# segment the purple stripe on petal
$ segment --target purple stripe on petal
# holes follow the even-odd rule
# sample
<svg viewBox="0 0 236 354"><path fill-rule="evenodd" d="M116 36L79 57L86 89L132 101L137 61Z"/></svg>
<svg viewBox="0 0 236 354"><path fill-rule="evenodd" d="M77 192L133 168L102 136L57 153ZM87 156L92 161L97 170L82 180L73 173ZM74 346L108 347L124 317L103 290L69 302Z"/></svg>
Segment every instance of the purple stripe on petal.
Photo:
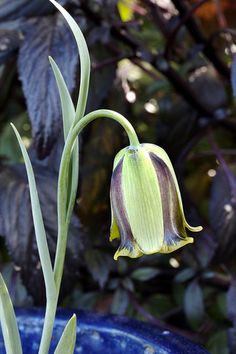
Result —
<svg viewBox="0 0 236 354"><path fill-rule="evenodd" d="M111 180L111 188L110 192L111 202L114 218L116 221L120 233L121 243L119 249L125 248L132 253L134 249L135 243L133 235L127 218L126 211L124 205L123 198L121 180L122 182L122 177L123 157L117 165L113 172Z"/></svg>
<svg viewBox="0 0 236 354"><path fill-rule="evenodd" d="M160 189L162 202L164 225L164 246L170 247L176 245L187 237L184 225L183 215L182 214L176 189L174 180L168 167L160 158L153 153L149 152L150 157L153 163L158 178Z"/></svg>

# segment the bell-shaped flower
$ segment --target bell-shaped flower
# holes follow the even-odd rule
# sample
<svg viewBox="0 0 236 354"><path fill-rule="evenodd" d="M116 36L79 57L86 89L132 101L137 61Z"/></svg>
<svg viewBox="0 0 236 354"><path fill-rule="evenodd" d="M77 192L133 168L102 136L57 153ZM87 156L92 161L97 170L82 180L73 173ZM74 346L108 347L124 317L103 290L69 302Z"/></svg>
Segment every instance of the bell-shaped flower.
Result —
<svg viewBox="0 0 236 354"><path fill-rule="evenodd" d="M111 202L112 220L110 241L116 238L120 238L120 246L114 256L115 260L120 256L128 256L132 258L140 257L145 254L162 253L169 253L193 241L192 237L187 236L186 229L195 232L202 231L202 226L192 227L186 221L183 209L182 201L175 173L169 157L163 149L153 144L142 144L136 147L129 146L121 150L117 155L114 162L110 194Z"/></svg>

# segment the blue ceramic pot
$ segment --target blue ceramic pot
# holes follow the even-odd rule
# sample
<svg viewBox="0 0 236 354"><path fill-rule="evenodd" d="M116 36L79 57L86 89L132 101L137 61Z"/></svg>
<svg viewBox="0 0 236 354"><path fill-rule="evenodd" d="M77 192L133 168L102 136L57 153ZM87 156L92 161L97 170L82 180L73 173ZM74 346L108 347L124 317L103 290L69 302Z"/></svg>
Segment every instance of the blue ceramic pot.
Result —
<svg viewBox="0 0 236 354"><path fill-rule="evenodd" d="M184 338L169 331L160 329L155 326L123 317L113 316L108 315L104 316L87 313L80 311L75 311L78 319L77 336L77 343L75 353L84 354L146 354L204 354L208 353L206 350ZM24 354L36 354L38 351L38 347L42 329L44 317L44 311L40 309L34 309L26 310L22 309L17 311L17 318L23 345ZM51 353L53 353L59 337L69 318L72 316L73 312L66 310L58 310L52 344ZM0 332L0 353L5 354L3 340Z"/></svg>

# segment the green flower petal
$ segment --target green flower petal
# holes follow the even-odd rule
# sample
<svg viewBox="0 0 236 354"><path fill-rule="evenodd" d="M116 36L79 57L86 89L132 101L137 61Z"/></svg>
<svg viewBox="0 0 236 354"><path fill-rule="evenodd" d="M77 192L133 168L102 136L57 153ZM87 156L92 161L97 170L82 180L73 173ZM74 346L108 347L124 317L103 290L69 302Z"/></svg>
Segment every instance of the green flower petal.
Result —
<svg viewBox="0 0 236 354"><path fill-rule="evenodd" d="M112 221L111 232L110 240L117 238L121 238L121 244L118 250L114 256L115 261L119 256L128 256L132 258L136 258L142 255L142 254L134 239L129 222L128 222L126 210L124 204L122 185L123 162L123 158L119 160L113 172L111 183L111 191L110 195L111 199L112 217Z"/></svg>
<svg viewBox="0 0 236 354"><path fill-rule="evenodd" d="M111 205L111 218L112 222L111 220L110 236L110 241L111 241L117 238L118 238L119 240L120 236L119 228L116 221L114 217L113 207Z"/></svg>
<svg viewBox="0 0 236 354"><path fill-rule="evenodd" d="M155 170L148 153L141 147L137 148L130 148L125 154L123 162L122 179L122 189L125 208L129 225L130 225L133 236L142 253L149 254L159 251L163 244L164 235L163 216L162 210L160 190Z"/></svg>
<svg viewBox="0 0 236 354"><path fill-rule="evenodd" d="M158 146L153 144L146 143L141 145L148 151L152 152L156 155L161 159L162 159L169 169L173 178L175 185L179 201L179 205L183 216L184 224L186 228L193 232L198 232L202 230L202 227L200 226L193 227L188 224L185 217L182 200L181 195L179 188L179 187L175 172L169 157L165 151L165 150Z"/></svg>

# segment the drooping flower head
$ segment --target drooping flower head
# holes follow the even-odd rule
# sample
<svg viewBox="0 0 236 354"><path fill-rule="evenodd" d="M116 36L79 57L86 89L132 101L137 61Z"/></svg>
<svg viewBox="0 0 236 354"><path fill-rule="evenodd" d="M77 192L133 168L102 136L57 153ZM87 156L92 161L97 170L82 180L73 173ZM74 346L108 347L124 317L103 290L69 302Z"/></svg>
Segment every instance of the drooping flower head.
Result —
<svg viewBox="0 0 236 354"><path fill-rule="evenodd" d="M202 231L202 226L192 227L186 222L181 197L178 184L173 167L169 158L165 151L161 148L152 144L141 144L136 147L129 146L121 150L117 155L114 162L110 193L112 216L111 232L110 241L119 237L121 244L114 256L115 260L120 256L128 256L132 258L137 258L144 254L163 253L169 253L189 243L193 243L193 238L187 236L186 229L195 232Z"/></svg>

